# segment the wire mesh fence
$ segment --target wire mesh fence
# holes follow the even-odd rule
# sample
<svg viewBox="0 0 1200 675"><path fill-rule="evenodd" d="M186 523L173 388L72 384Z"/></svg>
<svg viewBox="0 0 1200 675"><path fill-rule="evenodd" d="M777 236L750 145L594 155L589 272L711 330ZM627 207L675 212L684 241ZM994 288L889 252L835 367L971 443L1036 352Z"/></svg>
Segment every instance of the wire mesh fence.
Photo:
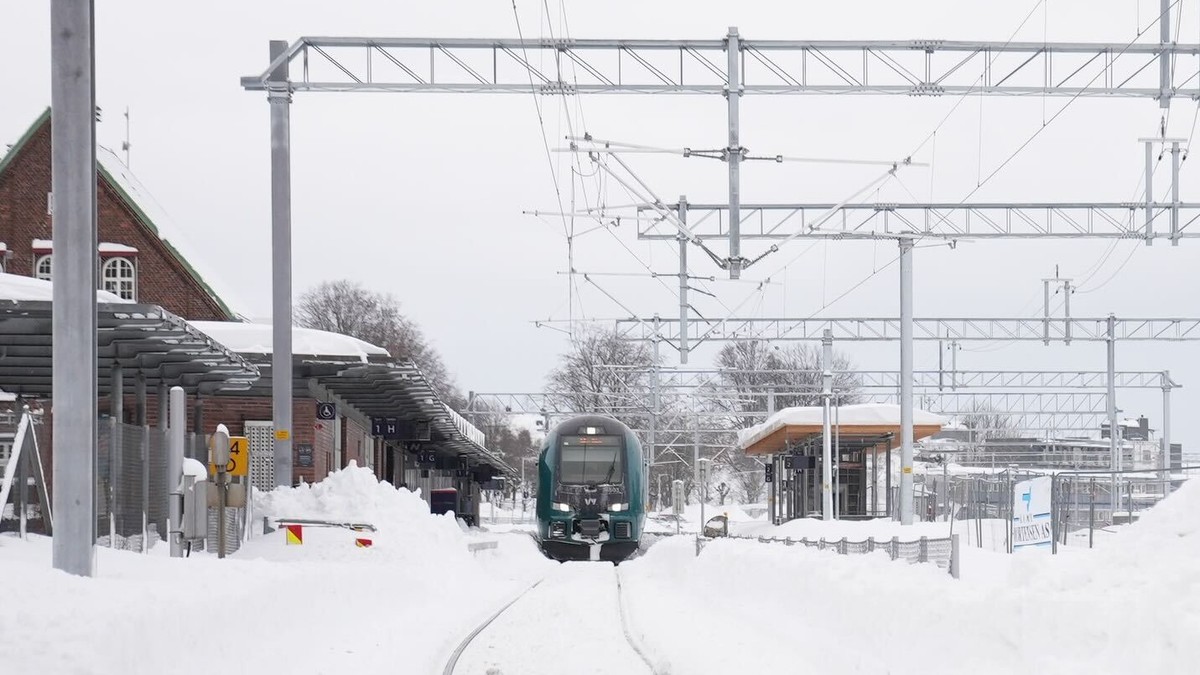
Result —
<svg viewBox="0 0 1200 675"><path fill-rule="evenodd" d="M164 429L120 423L113 418L101 418L99 426L97 462L96 544L113 548L144 552L157 543L166 540L168 530L167 435ZM226 513L226 552L232 552L238 549L245 527L245 509L227 508ZM189 432L185 436L184 456L207 465L208 448L204 436ZM209 509L207 542L214 550L218 531L217 509Z"/></svg>
<svg viewBox="0 0 1200 675"><path fill-rule="evenodd" d="M144 551L166 537L168 516L166 479L167 469L166 434L163 429L119 423L113 418L102 418L99 422L97 453L96 540L98 545L127 550Z"/></svg>
<svg viewBox="0 0 1200 675"><path fill-rule="evenodd" d="M1115 472L1081 471L1042 472L1023 470L1006 470L995 473L965 475L917 475L914 482L914 514L922 521L959 521L967 535L967 545L1012 551L1011 525L1015 508L1014 488L1020 483L1037 478L1047 478L1051 481L1050 504L1049 508L1054 545L1093 546L1097 532L1110 532L1112 527L1134 522L1147 510L1172 493L1187 477L1187 472L1148 469ZM893 494L893 504L899 504L898 487Z"/></svg>

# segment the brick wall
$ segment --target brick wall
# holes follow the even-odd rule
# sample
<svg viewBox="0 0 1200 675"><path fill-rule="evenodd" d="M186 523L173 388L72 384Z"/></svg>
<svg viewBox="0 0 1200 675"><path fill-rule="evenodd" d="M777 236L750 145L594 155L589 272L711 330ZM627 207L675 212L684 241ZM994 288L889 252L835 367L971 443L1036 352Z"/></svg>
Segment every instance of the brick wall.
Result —
<svg viewBox="0 0 1200 675"><path fill-rule="evenodd" d="M368 430L351 420L344 418L342 427L343 431L343 464L347 466L350 461L355 461L359 467L367 465L365 459L371 447L371 443L368 437Z"/></svg>
<svg viewBox="0 0 1200 675"><path fill-rule="evenodd" d="M231 319L170 251L158 236L142 224L118 192L103 177L98 177L97 194L99 241L136 247L137 301L161 306L182 317L194 320L226 320ZM0 177L0 240L6 244L9 252L4 271L23 276L32 276L37 255L31 246L34 239L51 239L51 217L47 212L47 195L51 188L51 142L50 125L47 119L34 132Z"/></svg>

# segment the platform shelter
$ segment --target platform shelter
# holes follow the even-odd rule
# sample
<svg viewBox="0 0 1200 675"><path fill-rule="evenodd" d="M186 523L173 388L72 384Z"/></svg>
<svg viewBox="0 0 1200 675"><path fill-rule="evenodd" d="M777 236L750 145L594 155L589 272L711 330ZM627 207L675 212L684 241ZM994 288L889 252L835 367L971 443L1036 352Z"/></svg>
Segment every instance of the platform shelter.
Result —
<svg viewBox="0 0 1200 675"><path fill-rule="evenodd" d="M900 406L887 404L831 406L830 432L831 436L835 516L846 519L880 517L893 513L900 460L891 451L900 447ZM760 424L739 432L738 449L748 455L760 458L768 464L771 477L769 497L772 520L776 522L809 516L820 516L822 499L821 494L822 457L824 438L823 407L790 407L779 411ZM914 442L938 433L946 421L939 416L922 410L914 410Z"/></svg>

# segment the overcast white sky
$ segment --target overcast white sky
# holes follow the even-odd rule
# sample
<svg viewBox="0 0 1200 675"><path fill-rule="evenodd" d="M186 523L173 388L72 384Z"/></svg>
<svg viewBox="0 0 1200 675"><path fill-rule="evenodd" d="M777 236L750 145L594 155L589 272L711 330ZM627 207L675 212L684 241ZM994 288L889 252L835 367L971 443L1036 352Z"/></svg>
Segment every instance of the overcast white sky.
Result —
<svg viewBox="0 0 1200 675"><path fill-rule="evenodd" d="M348 278L396 295L442 353L465 391L537 391L565 336L531 324L536 319L568 317L565 244L560 223L521 215L522 209L558 209L533 100L530 95L297 94L292 110L295 287L298 292L325 279ZM198 4L129 0L96 3L98 101L105 111L98 138L118 149L125 133L122 111L132 109L132 168L227 286L235 287L239 309L252 316L269 316L269 129L266 96L241 90L238 77L263 71L268 41L308 35L516 37L519 27L510 2L214 1ZM1046 0L1020 32L1012 33L1038 1L861 2L566 2L571 37L719 38L734 24L745 38L1129 41L1157 15L1158 0ZM916 316L1031 316L1041 312L1041 280L1056 269L1083 284L1072 303L1075 316L1200 316L1193 278L1200 246L1118 244L1079 242L991 242L918 250L915 262ZM1144 152L1137 138L1157 134L1162 114L1154 100L1079 100L974 196L973 201L1125 201L1137 199ZM910 153L955 103L954 98L745 97L742 107L743 143L755 153L890 159ZM959 201L1068 101L972 97L959 108L917 158L933 162L932 169L909 169L880 192L878 200L909 201L905 187L924 200ZM721 97L606 96L570 104L573 124L601 137L668 147L719 147L725 145L725 103ZM49 102L48 1L0 0L0 143L12 143ZM808 316L893 258L895 245L838 242L809 249L738 315ZM743 170L743 198L748 201L840 201L874 177L877 168L769 164ZM1200 403L1200 352L1193 344L1122 344L1117 355L1119 370L1169 370L1186 387L1175 395L1174 437L1195 449L1200 440L1200 419L1187 413ZM1039 343L968 347L958 358L961 369L1104 369L1101 344L1043 347ZM676 157L638 156L633 165L665 199L686 193L692 202L725 200L725 165ZM630 227L578 238L577 270L644 272L625 245L658 272L675 271L673 246L636 241ZM897 271L893 265L821 313L829 317L898 315ZM599 278L603 287L639 314L676 315L677 300L667 288L648 278ZM562 36L564 5L519 0L520 27L526 37ZM582 280L574 317L617 317L628 313ZM841 346L863 368L896 369L896 344ZM1161 396L1157 391L1120 397L1125 413L1161 419ZM562 101L543 98L545 131L553 146L567 131ZM1167 134L1188 137L1195 116L1196 102L1176 101ZM1200 1L1185 0L1179 41L1200 42ZM757 280L807 249L801 240L746 275ZM708 285L729 308L739 304L753 286L721 282ZM1200 184L1192 161L1183 168L1183 199L1195 202ZM917 368L937 367L937 347L918 343ZM717 301L699 296L695 304L709 316L728 315ZM725 275L693 254L695 274ZM567 189L569 161L556 156L554 170Z"/></svg>

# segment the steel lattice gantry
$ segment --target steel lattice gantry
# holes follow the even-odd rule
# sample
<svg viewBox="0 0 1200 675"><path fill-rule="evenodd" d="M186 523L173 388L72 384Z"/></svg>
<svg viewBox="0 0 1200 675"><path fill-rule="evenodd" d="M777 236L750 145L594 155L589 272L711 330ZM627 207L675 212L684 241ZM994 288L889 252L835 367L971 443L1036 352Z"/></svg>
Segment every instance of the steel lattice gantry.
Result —
<svg viewBox="0 0 1200 675"><path fill-rule="evenodd" d="M893 240L902 235L944 240L1031 239L1141 239L1148 243L1160 238L1176 243L1181 239L1200 237L1200 228L1188 229L1200 220L1200 203L1164 203L1126 202L1118 203L981 203L741 204L738 232L742 239L775 242L792 239ZM687 204L688 224L693 234L706 240L730 237L729 204ZM660 213L664 207L648 204L636 207L639 239L676 241L680 235L676 227L663 219L641 215L647 213ZM678 203L664 208L679 211Z"/></svg>
<svg viewBox="0 0 1200 675"><path fill-rule="evenodd" d="M1106 318L918 318L912 320L913 340L1004 341L1080 341L1107 342L1111 339L1119 341L1200 341L1200 318L1118 318L1111 321ZM686 322L687 338L693 346L701 342L752 339L771 341L820 341L826 330L832 331L833 341L900 341L903 322L897 318L817 318L799 319L777 318L713 318L693 317ZM614 320L619 332L630 340L679 342L679 319L658 317L653 319L631 318Z"/></svg>
<svg viewBox="0 0 1200 675"><path fill-rule="evenodd" d="M292 91L364 91L397 92L582 94L587 93L647 93L725 94L730 84L730 63L737 72L733 80L742 94L899 94L917 96L972 94L1099 96L1169 98L1173 96L1200 98L1200 44L993 42L934 40L746 40L733 28L724 40L673 40L303 37L294 42L259 75L242 78L242 86L251 90L270 90L269 74L286 62L295 74L289 83ZM1163 57L1175 61L1175 69L1161 70Z"/></svg>

